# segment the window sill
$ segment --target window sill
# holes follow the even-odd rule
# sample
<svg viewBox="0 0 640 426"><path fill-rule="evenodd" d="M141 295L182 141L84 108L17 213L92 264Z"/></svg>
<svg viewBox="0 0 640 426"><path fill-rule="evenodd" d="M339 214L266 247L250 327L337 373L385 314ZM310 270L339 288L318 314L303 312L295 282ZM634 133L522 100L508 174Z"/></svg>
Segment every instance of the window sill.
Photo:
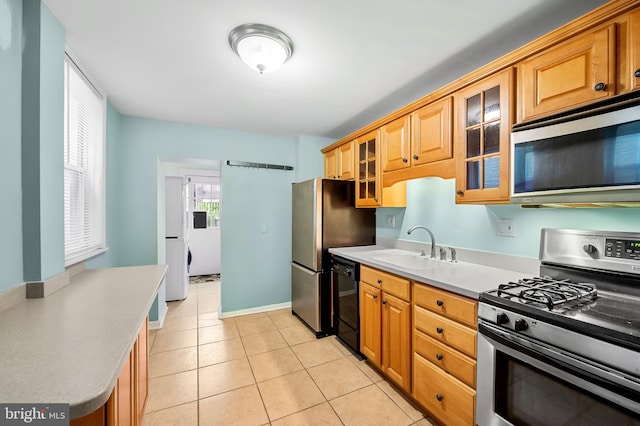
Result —
<svg viewBox="0 0 640 426"><path fill-rule="evenodd" d="M87 260L98 255L103 253L109 250L108 246L85 252L81 253L67 259L65 259L65 268Z"/></svg>

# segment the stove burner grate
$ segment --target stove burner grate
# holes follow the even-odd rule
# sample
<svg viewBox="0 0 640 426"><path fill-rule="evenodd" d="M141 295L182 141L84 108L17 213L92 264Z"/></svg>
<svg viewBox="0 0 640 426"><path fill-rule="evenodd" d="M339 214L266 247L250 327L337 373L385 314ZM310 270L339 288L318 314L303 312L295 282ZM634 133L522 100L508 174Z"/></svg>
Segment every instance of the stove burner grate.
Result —
<svg viewBox="0 0 640 426"><path fill-rule="evenodd" d="M532 278L519 279L517 283L511 282L499 285L498 290L498 296L510 299L513 298L519 298L525 303L525 301L542 304L551 310L556 306L575 300L589 300L597 297L597 290L595 285L588 283L575 283L567 279L563 280L558 280L547 277L536 277Z"/></svg>

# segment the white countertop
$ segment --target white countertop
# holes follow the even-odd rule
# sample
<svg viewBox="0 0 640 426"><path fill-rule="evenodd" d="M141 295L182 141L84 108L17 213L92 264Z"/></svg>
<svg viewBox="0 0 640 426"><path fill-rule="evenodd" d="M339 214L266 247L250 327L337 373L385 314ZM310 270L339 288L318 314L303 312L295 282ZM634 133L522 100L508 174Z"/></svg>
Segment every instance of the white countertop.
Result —
<svg viewBox="0 0 640 426"><path fill-rule="evenodd" d="M399 255L419 256L416 252L375 245L377 246L367 246L336 248L330 248L329 252L344 258L417 281L472 298L477 299L482 292L494 289L500 284L530 276L528 274L466 262L453 262L430 259L426 262L433 262L433 267L426 269L415 269L402 267L380 260L386 256Z"/></svg>
<svg viewBox="0 0 640 426"><path fill-rule="evenodd" d="M131 267L85 270L72 277L69 285L44 298L26 300L0 314L0 403L70 403L70 418L76 418L88 414L106 403L149 311L166 270L166 264Z"/></svg>

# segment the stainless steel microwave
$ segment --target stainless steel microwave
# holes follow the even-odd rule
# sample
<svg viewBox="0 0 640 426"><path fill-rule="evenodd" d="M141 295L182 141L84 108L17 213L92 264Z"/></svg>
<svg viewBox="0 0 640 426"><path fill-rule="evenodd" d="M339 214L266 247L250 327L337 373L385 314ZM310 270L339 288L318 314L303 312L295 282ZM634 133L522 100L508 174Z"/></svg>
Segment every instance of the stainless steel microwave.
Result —
<svg viewBox="0 0 640 426"><path fill-rule="evenodd" d="M623 205L640 206L640 93L632 93L601 102L596 105L545 119L514 125L511 136L511 203L526 206L572 205Z"/></svg>

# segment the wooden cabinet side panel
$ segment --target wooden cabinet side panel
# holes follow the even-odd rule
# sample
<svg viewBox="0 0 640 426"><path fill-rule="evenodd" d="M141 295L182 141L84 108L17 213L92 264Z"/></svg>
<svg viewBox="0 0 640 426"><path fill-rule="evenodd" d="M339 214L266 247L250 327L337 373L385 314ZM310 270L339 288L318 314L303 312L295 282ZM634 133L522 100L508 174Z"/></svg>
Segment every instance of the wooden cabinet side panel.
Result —
<svg viewBox="0 0 640 426"><path fill-rule="evenodd" d="M411 150L412 154L412 165L418 165L453 158L453 139L452 120L453 98L450 96L441 100L428 105L420 109L412 114Z"/></svg>
<svg viewBox="0 0 640 426"><path fill-rule="evenodd" d="M635 76L636 72L640 73L640 10L637 10L630 15L629 20L630 42L629 41L630 57L630 67L628 67L630 76L633 83L629 86L633 89L640 89L640 76Z"/></svg>
<svg viewBox="0 0 640 426"><path fill-rule="evenodd" d="M380 290L370 285L360 282L360 352L372 363L378 367L381 367L381 327Z"/></svg>
<svg viewBox="0 0 640 426"><path fill-rule="evenodd" d="M392 381L408 393L411 391L411 340L410 336L411 328L411 304L383 292L382 297L383 301L382 316L382 369Z"/></svg>
<svg viewBox="0 0 640 426"><path fill-rule="evenodd" d="M70 420L69 426L104 426L107 420L106 413L106 404L96 410L82 417Z"/></svg>
<svg viewBox="0 0 640 426"><path fill-rule="evenodd" d="M146 405L148 394L148 384L149 374L148 369L149 365L148 328L148 316L141 328L135 347L136 359L136 405L136 413L137 425L141 425Z"/></svg>

